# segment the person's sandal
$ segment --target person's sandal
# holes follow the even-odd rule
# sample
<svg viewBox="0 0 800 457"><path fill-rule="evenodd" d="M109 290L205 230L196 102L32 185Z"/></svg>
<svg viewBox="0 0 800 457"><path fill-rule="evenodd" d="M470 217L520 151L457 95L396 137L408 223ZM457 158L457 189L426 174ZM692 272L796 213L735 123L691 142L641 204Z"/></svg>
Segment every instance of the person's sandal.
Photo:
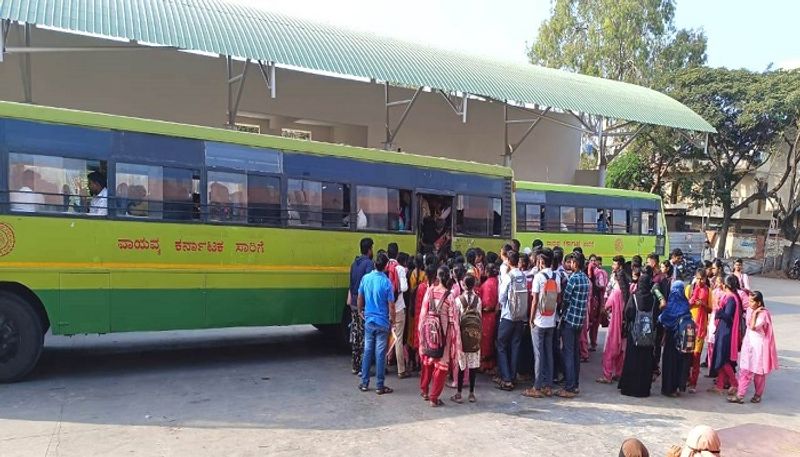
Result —
<svg viewBox="0 0 800 457"><path fill-rule="evenodd" d="M403 373L399 373L398 376L399 379L405 379L410 377L410 374L407 372L401 372Z"/></svg>
<svg viewBox="0 0 800 457"><path fill-rule="evenodd" d="M608 379L604 377L601 377L596 379L596 382L602 384L610 384L614 381Z"/></svg>
<svg viewBox="0 0 800 457"><path fill-rule="evenodd" d="M429 395L427 393L421 392L420 395L424 401L429 401Z"/></svg>
<svg viewBox="0 0 800 457"><path fill-rule="evenodd" d="M463 404L463 402L464 402L462 397L461 394L456 394L452 396L449 399L455 403L459 404Z"/></svg>
<svg viewBox="0 0 800 457"><path fill-rule="evenodd" d="M520 394L523 396L531 398L544 398L544 394L539 390L535 388L530 388L525 390Z"/></svg>
<svg viewBox="0 0 800 457"><path fill-rule="evenodd" d="M762 397L758 395L754 395L751 399L750 402L756 404L761 402L762 398Z"/></svg>
<svg viewBox="0 0 800 457"><path fill-rule="evenodd" d="M564 389L562 389L555 393L555 395L561 398L570 399L575 398L576 394L572 392L568 391Z"/></svg>
<svg viewBox="0 0 800 457"><path fill-rule="evenodd" d="M430 404L431 407L441 407L445 405L443 401L441 399L437 399L435 402L431 401Z"/></svg>
<svg viewBox="0 0 800 457"><path fill-rule="evenodd" d="M475 396L474 393L470 393L468 399L469 402L471 403L475 403L477 401Z"/></svg>
<svg viewBox="0 0 800 457"><path fill-rule="evenodd" d="M376 388L376 393L379 395L390 394L394 392L391 388L385 386L377 389Z"/></svg>
<svg viewBox="0 0 800 457"><path fill-rule="evenodd" d="M368 385L362 384L361 383L358 387L358 389L362 392L367 392L369 389Z"/></svg>
<svg viewBox="0 0 800 457"><path fill-rule="evenodd" d="M732 395L727 398L727 402L732 403L743 404L744 402L744 398L737 395Z"/></svg>

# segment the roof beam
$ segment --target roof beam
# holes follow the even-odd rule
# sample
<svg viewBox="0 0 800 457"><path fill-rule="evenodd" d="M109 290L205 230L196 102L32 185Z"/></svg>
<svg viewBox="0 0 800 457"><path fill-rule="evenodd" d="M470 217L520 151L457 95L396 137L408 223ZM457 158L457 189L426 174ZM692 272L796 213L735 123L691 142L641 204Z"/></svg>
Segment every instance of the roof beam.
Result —
<svg viewBox="0 0 800 457"><path fill-rule="evenodd" d="M274 62L270 62L266 64L261 60L258 60L257 62L263 79L270 94L270 98L275 99L276 97L276 70Z"/></svg>
<svg viewBox="0 0 800 457"><path fill-rule="evenodd" d="M384 144L384 149L389 150L394 149L394 141L398 133L406 119L411 109L417 100L423 89L423 86L418 87L410 99L395 101L390 101L390 85L388 81L384 83L385 107L385 120L386 138ZM391 126L390 112L391 108L397 107L406 106L394 129Z"/></svg>
<svg viewBox="0 0 800 457"><path fill-rule="evenodd" d="M461 117L462 123L467 124L467 112L468 94L464 92L462 96L459 101L457 95L455 101L450 98L454 98L448 93L442 90L437 90L441 95L445 101L455 113L457 115Z"/></svg>

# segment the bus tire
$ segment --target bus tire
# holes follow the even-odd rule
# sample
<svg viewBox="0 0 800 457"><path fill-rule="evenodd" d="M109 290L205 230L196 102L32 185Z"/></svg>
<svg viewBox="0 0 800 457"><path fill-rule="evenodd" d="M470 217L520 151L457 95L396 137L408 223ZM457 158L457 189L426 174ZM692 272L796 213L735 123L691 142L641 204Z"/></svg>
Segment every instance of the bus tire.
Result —
<svg viewBox="0 0 800 457"><path fill-rule="evenodd" d="M314 327L321 331L328 337L332 339L335 344L336 348L341 350L350 349L350 310L346 306L343 310L341 319L339 324L314 324Z"/></svg>
<svg viewBox="0 0 800 457"><path fill-rule="evenodd" d="M44 338L44 334L41 320L31 306L18 296L10 292L0 291L0 382L5 383L20 381L35 367L42 353Z"/></svg>

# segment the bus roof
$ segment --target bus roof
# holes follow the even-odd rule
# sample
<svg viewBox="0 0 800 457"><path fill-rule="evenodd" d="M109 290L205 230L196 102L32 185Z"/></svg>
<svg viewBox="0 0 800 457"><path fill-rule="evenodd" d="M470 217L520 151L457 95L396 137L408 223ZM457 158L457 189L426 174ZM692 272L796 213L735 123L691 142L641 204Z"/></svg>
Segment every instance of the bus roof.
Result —
<svg viewBox="0 0 800 457"><path fill-rule="evenodd" d="M658 195L650 193L622 189L604 188L589 186L558 184L544 183L524 181L516 181L515 186L517 190L549 191L564 192L605 196L632 197L654 200L661 200Z"/></svg>
<svg viewBox="0 0 800 457"><path fill-rule="evenodd" d="M224 129L100 113L11 102L0 100L0 117L89 127L113 130L120 130L236 144L254 147L271 148L290 152L299 152L317 155L342 157L376 162L391 163L503 177L513 177L513 171L507 167L446 158L436 157L305 140L300 140L262 134L256 134Z"/></svg>

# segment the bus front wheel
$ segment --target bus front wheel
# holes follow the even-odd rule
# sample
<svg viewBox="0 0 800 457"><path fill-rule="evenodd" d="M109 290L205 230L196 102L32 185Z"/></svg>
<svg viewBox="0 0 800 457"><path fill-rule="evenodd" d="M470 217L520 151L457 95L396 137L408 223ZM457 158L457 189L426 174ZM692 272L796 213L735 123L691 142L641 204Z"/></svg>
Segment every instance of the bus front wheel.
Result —
<svg viewBox="0 0 800 457"><path fill-rule="evenodd" d="M15 382L25 377L35 366L42 352L44 337L42 322L32 308L23 299L9 292L0 291L0 382Z"/></svg>

